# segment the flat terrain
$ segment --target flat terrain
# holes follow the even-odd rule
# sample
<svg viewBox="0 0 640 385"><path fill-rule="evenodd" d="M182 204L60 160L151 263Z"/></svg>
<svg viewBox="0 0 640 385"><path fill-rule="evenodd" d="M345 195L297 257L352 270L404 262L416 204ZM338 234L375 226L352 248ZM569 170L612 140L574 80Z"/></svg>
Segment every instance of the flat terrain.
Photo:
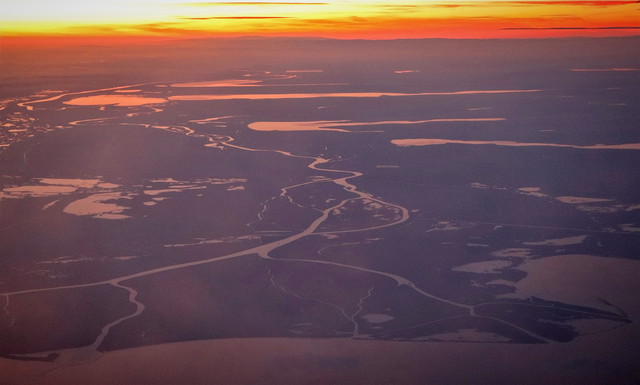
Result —
<svg viewBox="0 0 640 385"><path fill-rule="evenodd" d="M213 378L220 383L531 383L638 382L638 337L640 222L640 134L637 129L640 94L640 67L633 49L637 38L510 41L419 40L413 41L338 41L322 39L230 39L166 42L142 47L3 48L0 112L0 367L11 383L160 383L204 383Z"/></svg>

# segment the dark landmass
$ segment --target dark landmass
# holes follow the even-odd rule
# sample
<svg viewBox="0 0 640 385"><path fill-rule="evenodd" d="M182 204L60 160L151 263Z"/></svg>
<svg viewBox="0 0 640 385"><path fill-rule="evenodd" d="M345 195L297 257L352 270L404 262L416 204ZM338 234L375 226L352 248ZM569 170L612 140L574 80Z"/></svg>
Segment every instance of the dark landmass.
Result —
<svg viewBox="0 0 640 385"><path fill-rule="evenodd" d="M638 321L628 299L595 295L581 300L565 294L592 288L566 287L561 279L532 293L529 285L536 262L571 260L573 256L638 261L640 248L640 134L637 129L640 94L640 68L634 48L640 38L485 41L448 40L346 41L323 39L224 39L163 42L139 46L2 47L0 66L0 272L0 356L68 365L95 359L99 353L177 342L237 338L317 338L417 342L460 342L539 345L576 342L594 333L608 333Z"/></svg>

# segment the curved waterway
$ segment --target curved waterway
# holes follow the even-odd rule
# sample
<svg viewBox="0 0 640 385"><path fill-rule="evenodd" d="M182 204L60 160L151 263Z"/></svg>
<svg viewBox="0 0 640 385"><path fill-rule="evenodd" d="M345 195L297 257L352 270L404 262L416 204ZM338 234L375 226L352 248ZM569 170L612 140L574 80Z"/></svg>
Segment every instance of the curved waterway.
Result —
<svg viewBox="0 0 640 385"><path fill-rule="evenodd" d="M154 126L150 124L139 124L195 137L208 138L208 147L223 146L232 150L242 151L275 153L286 157L308 160L307 168L325 173L335 174L334 177L321 178L280 188L279 195L272 198L285 197L289 203L301 207L290 195L291 191L306 185L317 183L333 183L352 196L322 210L315 209L319 215L301 231L276 241L221 256L155 268L96 282L46 288L19 290L0 294L6 299L2 311L9 317L10 309L10 299L14 296L51 291L69 290L104 285L108 285L127 291L129 302L136 308L133 312L110 322L104 326L91 345L79 348L54 351L62 355L58 361L61 365L76 362L84 362L95 359L100 347L112 328L142 314L145 308L144 304L137 300L138 292L126 282L134 279L201 265L209 264L250 255L255 255L265 260L276 260L293 264L310 264L325 265L374 275L394 281L399 286L405 286L421 296L466 311L467 316L488 319L501 323L528 335L539 341L552 342L547 338L501 319L476 314L476 309L487 304L471 305L454 301L426 291L410 280L402 276L379 270L324 260L275 258L271 254L274 250L307 237L341 233L365 232L399 225L408 221L410 217L409 210L405 207L382 199L360 189L351 181L364 175L358 171L324 167L334 160L317 156L301 155L278 149L264 149L247 147L236 143L233 137L199 133L187 126ZM395 210L399 215L391 221L387 223L336 231L319 231L320 226L328 220L332 212L355 200L367 200ZM356 313L350 314L333 304L318 301L339 309L353 325L352 338L367 338L361 335L356 317L363 309L363 302L370 297L375 288L372 287L358 302ZM70 95L79 95L103 91L115 91L143 85L137 84L89 91L66 93L40 100L22 102L18 105L33 110L33 104L57 100ZM524 91L472 91L449 93L424 93L412 95L442 95L476 93L534 92L539 90L526 90ZM96 118L71 122L72 125L100 125L113 118ZM294 296L301 297L276 284L274 276L269 272L273 285ZM257 214L260 221L267 208L268 201L263 203L262 212ZM50 352L23 355L24 357L43 356ZM334 95L347 96L342 94L330 94Z"/></svg>
<svg viewBox="0 0 640 385"><path fill-rule="evenodd" d="M10 296L58 290L70 290L102 285L109 285L127 290L130 303L135 305L136 310L132 313L115 320L104 326L92 344L78 349L84 353L79 355L77 349L70 349L61 352L73 353L73 361L89 359L94 360L94 355L87 352L92 351L97 352L111 328L141 314L144 310L144 305L136 299L138 292L133 288L122 283L133 279L200 265L209 264L254 254L265 260L275 260L298 264L298 263L326 265L372 274L394 280L398 286L404 285L424 297L466 310L469 316L484 317L476 316L474 310L477 306L456 302L427 292L418 287L414 282L402 276L378 270L324 260L275 258L270 255L276 249L309 236L340 233L361 232L395 226L405 222L410 218L409 210L405 207L385 201L359 189L350 180L364 175L358 171L324 168L320 166L330 163L332 159L294 154L283 150L259 149L233 144L234 138L226 137L219 141L221 145L235 150L258 152L274 152L287 157L309 159L307 167L313 170L338 174L334 179L322 179L288 186L281 188L281 195L287 196L290 190L313 183L325 183L330 181L353 195L321 211L320 216L313 221L302 231L279 240L255 247L221 256L151 269L98 282L37 289L31 289L2 293L8 306ZM393 207L401 213L400 217L386 224L345 230L317 232L318 228L328 219L332 211L341 208L351 201L367 199L385 206ZM495 319L497 321L510 326L540 340L549 341L545 338L503 320ZM346 317L354 323L353 337L360 336L354 314ZM193 130L182 127L185 135L198 135ZM24 356L41 356L52 352L42 352ZM59 361L69 362L68 358ZM290 197L290 202L295 203Z"/></svg>

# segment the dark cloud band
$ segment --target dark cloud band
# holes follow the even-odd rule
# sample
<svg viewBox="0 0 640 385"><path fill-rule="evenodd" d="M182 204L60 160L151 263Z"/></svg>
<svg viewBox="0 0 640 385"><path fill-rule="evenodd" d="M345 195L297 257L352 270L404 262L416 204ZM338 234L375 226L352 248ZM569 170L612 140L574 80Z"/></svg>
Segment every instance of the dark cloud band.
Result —
<svg viewBox="0 0 640 385"><path fill-rule="evenodd" d="M502 30L619 30L640 29L640 27L636 26L614 26L610 27L518 27L502 28Z"/></svg>

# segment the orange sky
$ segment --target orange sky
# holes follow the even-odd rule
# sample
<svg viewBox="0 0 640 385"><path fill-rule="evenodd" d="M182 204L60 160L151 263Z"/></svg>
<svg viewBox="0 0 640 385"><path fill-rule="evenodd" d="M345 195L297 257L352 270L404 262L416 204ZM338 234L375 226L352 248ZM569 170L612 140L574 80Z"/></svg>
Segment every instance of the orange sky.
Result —
<svg viewBox="0 0 640 385"><path fill-rule="evenodd" d="M157 0L0 0L0 32L2 37L31 36L188 37L257 35L272 36L315 36L341 38L391 39L396 38L510 38L588 36L623 36L640 34L640 4L636 1L565 1L515 1L503 0L481 1L433 0L380 1L348 0L247 1Z"/></svg>

